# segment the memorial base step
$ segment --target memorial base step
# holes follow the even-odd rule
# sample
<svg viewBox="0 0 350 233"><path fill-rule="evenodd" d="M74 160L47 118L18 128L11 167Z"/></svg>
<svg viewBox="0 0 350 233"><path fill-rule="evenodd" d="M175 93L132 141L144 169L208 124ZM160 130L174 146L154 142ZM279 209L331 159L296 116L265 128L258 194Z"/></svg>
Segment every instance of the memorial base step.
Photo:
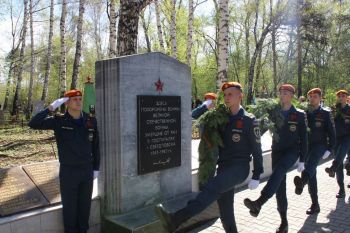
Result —
<svg viewBox="0 0 350 233"><path fill-rule="evenodd" d="M149 206L144 208L136 210L123 214L117 215L113 215L105 216L104 221L104 233L161 233L165 232L154 210L154 206ZM219 217L219 212L218 207L216 201L212 205L199 214L190 219L180 226L180 227L177 231L178 233L183 232L187 232L192 229L196 228L210 221ZM162 203L169 212L173 212L180 208L184 207L188 201L194 198L198 193L190 193L179 197Z"/></svg>

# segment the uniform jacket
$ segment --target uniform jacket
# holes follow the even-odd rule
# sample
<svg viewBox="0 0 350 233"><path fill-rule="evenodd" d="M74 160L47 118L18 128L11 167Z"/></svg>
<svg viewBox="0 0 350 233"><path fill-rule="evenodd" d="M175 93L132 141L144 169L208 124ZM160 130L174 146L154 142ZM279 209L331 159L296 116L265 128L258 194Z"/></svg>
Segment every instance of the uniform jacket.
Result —
<svg viewBox="0 0 350 233"><path fill-rule="evenodd" d="M337 138L341 138L348 137L350 136L350 105L348 104L343 108L341 108L339 113L337 114L336 115L334 119L335 123L336 132Z"/></svg>
<svg viewBox="0 0 350 233"><path fill-rule="evenodd" d="M49 116L49 109L44 109L34 116L30 121L28 125L33 129L54 130L58 150L59 160L62 165L77 165L81 164L92 163L94 170L99 170L100 161L99 140L97 128L97 123L95 117L89 117L89 115L82 111L82 119L79 121L75 120L68 112L61 116L57 115Z"/></svg>
<svg viewBox="0 0 350 233"><path fill-rule="evenodd" d="M307 118L305 112L301 110L297 109L292 105L287 115L284 119L284 124L279 129L277 126L277 133L279 137L279 140L274 139L272 143L272 150L278 151L287 150L294 150L298 153L300 162L304 162L307 154Z"/></svg>
<svg viewBox="0 0 350 233"><path fill-rule="evenodd" d="M319 108L313 111L307 111L307 114L308 126L310 129L309 137L309 141L310 147L317 145L326 145L328 151L332 151L334 149L336 140L334 122L333 117L331 111L326 108L324 108L320 106Z"/></svg>
<svg viewBox="0 0 350 233"><path fill-rule="evenodd" d="M263 165L261 145L260 132L259 127L259 123L252 114L247 113L242 107L235 116L230 116L229 122L223 130L222 134L224 145L224 147L219 147L219 158L218 162L230 161L232 160L237 161L237 160L250 162L252 154L253 158L253 163L254 167L253 174L253 179L258 180L261 173L263 173Z"/></svg>
<svg viewBox="0 0 350 233"><path fill-rule="evenodd" d="M192 118L197 119L207 111L208 111L208 109L206 105L204 104L202 104L202 105L192 110Z"/></svg>

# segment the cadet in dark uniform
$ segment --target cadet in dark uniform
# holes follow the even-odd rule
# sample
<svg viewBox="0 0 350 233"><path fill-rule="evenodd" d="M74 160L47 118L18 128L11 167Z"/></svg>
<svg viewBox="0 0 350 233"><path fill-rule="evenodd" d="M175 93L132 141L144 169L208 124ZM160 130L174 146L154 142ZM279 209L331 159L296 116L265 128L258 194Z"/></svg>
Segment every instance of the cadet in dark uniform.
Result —
<svg viewBox="0 0 350 233"><path fill-rule="evenodd" d="M272 143L272 173L266 185L261 192L261 196L256 201L252 201L248 198L244 200L244 204L250 209L250 214L255 217L258 215L263 204L267 202L276 193L277 205L281 220L281 224L276 233L284 233L288 232L287 210L286 181L286 174L290 168L294 165L299 157L298 170L300 173L304 168L304 163L307 150L307 135L306 116L304 112L295 108L291 103L296 89L291 84L284 84L279 88L280 95L280 99L282 106L282 113L284 117L284 123L281 128L276 128L279 139L278 142L274 136Z"/></svg>
<svg viewBox="0 0 350 233"><path fill-rule="evenodd" d="M297 176L293 179L296 187L295 192L298 196L302 193L304 186L308 183L309 192L311 197L312 203L311 207L305 212L308 214L312 214L320 212L320 208L318 202L316 173L317 167L321 158L326 159L334 148L335 146L335 131L333 118L330 110L320 106L322 94L321 89L315 88L308 91L309 104L311 105L312 111L307 111L308 126L311 131L309 134L309 150L308 157L305 168L301 175L301 177Z"/></svg>
<svg viewBox="0 0 350 233"><path fill-rule="evenodd" d="M98 176L99 165L100 161L99 144L96 119L82 111L82 93L78 90L72 90L65 93L65 97L55 101L47 108L43 110L33 117L29 123L29 126L34 129L39 129L54 130L58 151L60 166L59 177L61 194L63 209L63 217L65 233L86 233L89 227L88 221L90 213L91 199L93 187L93 177ZM57 115L51 116L48 114L64 103L68 106L65 114L61 116Z"/></svg>
<svg viewBox="0 0 350 233"><path fill-rule="evenodd" d="M230 114L227 115L229 122L220 133L223 137L224 147L219 148L218 166L216 175L208 181L196 198L188 202L187 206L173 213L167 213L161 204L156 206L156 211L164 227L167 232L174 232L180 224L202 211L212 203L217 200L219 207L221 220L226 233L237 233L233 207L234 191L235 186L242 183L248 177L250 166L249 164L252 154L254 159L254 167L252 179L249 183L249 187L253 189L258 187L260 175L263 171L262 162L262 155L260 137L260 133L258 123L252 115L247 113L240 105L243 96L241 84L235 82L223 83L222 90L224 93L225 104L230 110Z"/></svg>
<svg viewBox="0 0 350 233"><path fill-rule="evenodd" d="M343 163L345 157L350 148L350 107L347 103L348 92L344 90L341 90L336 93L339 110L337 110L336 115L334 119L335 123L337 141L336 146L335 154L335 158L330 168L326 168L326 172L328 173L330 177L334 177L336 172L337 178L337 182L339 186L339 191L336 196L338 198L344 198L345 196L344 180Z"/></svg>
<svg viewBox="0 0 350 233"><path fill-rule="evenodd" d="M347 154L347 158L345 164L345 165L344 168L345 166L347 176L350 176L350 148ZM350 96L348 96L347 99L347 104L350 105ZM347 187L350 188L350 184L348 184Z"/></svg>
<svg viewBox="0 0 350 233"><path fill-rule="evenodd" d="M200 106L192 110L192 118L197 119L207 111L211 109L215 108L215 100L217 99L217 95L214 93L208 93L204 95L205 100L204 103Z"/></svg>

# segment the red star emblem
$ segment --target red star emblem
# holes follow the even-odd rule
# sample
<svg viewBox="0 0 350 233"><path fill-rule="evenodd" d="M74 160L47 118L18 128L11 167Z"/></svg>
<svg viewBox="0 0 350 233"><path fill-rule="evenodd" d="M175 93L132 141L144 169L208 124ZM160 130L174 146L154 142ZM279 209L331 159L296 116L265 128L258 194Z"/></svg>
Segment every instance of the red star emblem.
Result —
<svg viewBox="0 0 350 233"><path fill-rule="evenodd" d="M157 82L154 83L156 87L156 91L161 92L162 92L164 83L162 81L161 83L160 77Z"/></svg>

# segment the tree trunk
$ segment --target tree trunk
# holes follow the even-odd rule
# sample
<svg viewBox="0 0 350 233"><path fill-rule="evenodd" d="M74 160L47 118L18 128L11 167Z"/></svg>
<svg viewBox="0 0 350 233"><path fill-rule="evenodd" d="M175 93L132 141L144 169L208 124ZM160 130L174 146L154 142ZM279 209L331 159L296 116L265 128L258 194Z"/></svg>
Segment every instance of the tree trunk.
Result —
<svg viewBox="0 0 350 233"><path fill-rule="evenodd" d="M271 33L272 39L271 37L272 47L272 53L273 71L273 96L276 96L278 82L277 84L277 61L276 44L276 35L275 22L272 22L271 29ZM271 22L272 20L273 2L270 0L270 12L271 14L270 17Z"/></svg>
<svg viewBox="0 0 350 233"><path fill-rule="evenodd" d="M52 43L53 33L54 13L54 0L51 0L50 7L50 15L49 34L48 43L47 58L45 70L45 75L44 79L43 90L41 100L45 102L47 98L48 88L49 81L51 68L52 54Z"/></svg>
<svg viewBox="0 0 350 233"><path fill-rule="evenodd" d="M35 66L34 47L34 40L33 21L33 0L30 0L29 3L29 7L30 23L30 27L31 47L31 65L30 78L28 94L27 99L27 105L25 111L26 115L26 119L30 119L32 106L33 85L34 81L35 70Z"/></svg>
<svg viewBox="0 0 350 233"><path fill-rule="evenodd" d="M176 0L172 0L171 16L170 29L170 34L172 50L172 56L175 58L177 58L177 49L176 32Z"/></svg>
<svg viewBox="0 0 350 233"><path fill-rule="evenodd" d="M18 63L19 68L17 76L17 81L13 102L12 110L11 114L12 116L17 115L20 105L20 100L19 98L21 89L22 77L24 66L24 52L26 44L25 43L27 29L28 7L28 0L24 0L23 23L22 28L23 26L21 37L21 46L20 55Z"/></svg>
<svg viewBox="0 0 350 233"><path fill-rule="evenodd" d="M71 89L75 89L77 88L79 72L82 47L81 42L82 44L82 39L83 33L82 29L83 25L83 20L85 0L79 0L79 14L77 27L77 31L76 50L75 57L73 67L72 80L71 85Z"/></svg>
<svg viewBox="0 0 350 233"><path fill-rule="evenodd" d="M116 45L116 40L117 36L116 31L116 18L117 20L116 13L116 5L115 0L110 0L110 2L109 9L110 7L109 15L109 19L110 23L109 28L109 51L108 56L109 58L113 58L117 56Z"/></svg>
<svg viewBox="0 0 350 233"><path fill-rule="evenodd" d="M165 50L163 36L162 28L160 18L160 13L158 0L154 0L155 8L156 12L156 16L157 30L158 36L160 47L161 52L163 52L164 54Z"/></svg>
<svg viewBox="0 0 350 233"><path fill-rule="evenodd" d="M263 43L266 37L266 36L270 30L271 23L269 23L265 28L261 35L261 36L256 46L253 57L252 58L250 63L248 79L248 87L247 100L247 104L251 104L253 99L253 86L255 66L258 55L261 52Z"/></svg>
<svg viewBox="0 0 350 233"><path fill-rule="evenodd" d="M140 0L136 1L124 0L120 0L120 8L118 28L117 43L117 51L119 56L129 55L137 53L137 46L138 26L139 16L141 11L148 5L153 1L151 0Z"/></svg>
<svg viewBox="0 0 350 233"><path fill-rule="evenodd" d="M189 8L188 25L187 43L186 54L186 62L189 66L191 62L192 49L193 43L192 39L193 33L193 29L194 11L193 0L189 0Z"/></svg>
<svg viewBox="0 0 350 233"><path fill-rule="evenodd" d="M302 58L301 41L301 29L300 24L298 24L297 29L297 94L299 98L302 94Z"/></svg>
<svg viewBox="0 0 350 233"><path fill-rule="evenodd" d="M4 103L2 109L5 110L7 109L8 105L9 98L10 94L10 89L13 70L13 63L11 62L9 69L8 76L6 84L6 88L5 95Z"/></svg>
<svg viewBox="0 0 350 233"><path fill-rule="evenodd" d="M250 56L250 46L249 42L250 32L250 22L249 24L250 13L247 13L247 15L245 19L245 52L245 70L246 76L247 78L249 74Z"/></svg>
<svg viewBox="0 0 350 233"><path fill-rule="evenodd" d="M60 87L59 91L60 93L60 97L63 97L66 90L66 42L65 35L66 31L65 28L65 24L67 12L67 0L62 0L61 18L60 21L60 42L61 46L60 51L60 62L59 71ZM65 105L62 105L62 109L63 107Z"/></svg>
<svg viewBox="0 0 350 233"><path fill-rule="evenodd" d="M302 5L303 0L298 0L298 4L297 9L298 9L297 16L297 94L299 98L302 94L302 55L301 28L301 11Z"/></svg>
<svg viewBox="0 0 350 233"><path fill-rule="evenodd" d="M144 16L144 11L141 12L141 16L142 26L144 31L147 47L147 51L150 52L151 52L151 43L148 35L149 23L150 20L149 19L147 24L146 21L146 20Z"/></svg>
<svg viewBox="0 0 350 233"><path fill-rule="evenodd" d="M93 13L92 17L93 21L94 37L95 46L96 48L97 60L102 60L103 58L102 46L101 37L101 20L103 12L102 10L103 8L102 2L95 2L97 3L93 3L92 9L93 7Z"/></svg>
<svg viewBox="0 0 350 233"><path fill-rule="evenodd" d="M219 3L220 18L219 22L218 53L218 69L217 84L217 88L219 89L223 83L228 81L227 73L228 69L228 21L229 17L228 8L228 0L220 0Z"/></svg>

